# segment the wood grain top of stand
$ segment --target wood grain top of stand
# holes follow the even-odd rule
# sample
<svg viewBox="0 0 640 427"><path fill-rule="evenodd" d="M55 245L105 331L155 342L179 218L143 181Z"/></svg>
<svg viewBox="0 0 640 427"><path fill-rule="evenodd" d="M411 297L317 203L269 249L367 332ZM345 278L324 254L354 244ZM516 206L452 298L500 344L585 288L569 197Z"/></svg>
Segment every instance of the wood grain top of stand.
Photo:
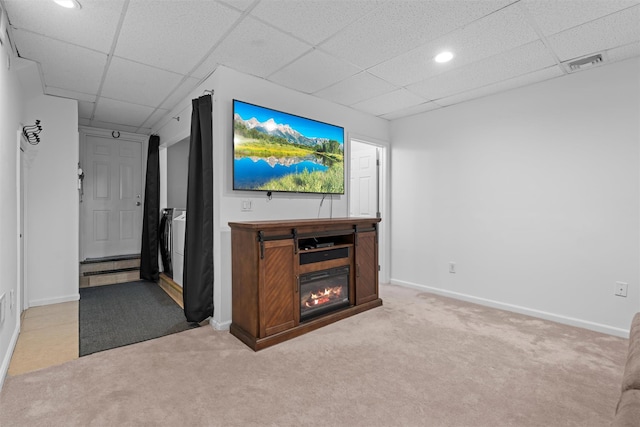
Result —
<svg viewBox="0 0 640 427"><path fill-rule="evenodd" d="M255 230L265 230L272 229L289 228L293 227L298 228L322 226L345 226L376 223L379 223L382 219L373 217L369 218L355 217L349 218L330 218L308 219L273 220L254 221L234 222L227 223L231 228Z"/></svg>

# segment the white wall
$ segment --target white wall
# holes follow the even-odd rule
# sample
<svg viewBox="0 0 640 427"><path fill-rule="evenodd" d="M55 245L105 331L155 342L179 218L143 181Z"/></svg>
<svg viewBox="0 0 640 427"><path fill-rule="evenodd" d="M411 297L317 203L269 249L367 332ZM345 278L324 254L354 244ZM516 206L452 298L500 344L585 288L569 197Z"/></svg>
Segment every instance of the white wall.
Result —
<svg viewBox="0 0 640 427"><path fill-rule="evenodd" d="M41 95L28 100L26 104L26 122L32 123L39 119L43 128L37 154L28 171L28 185L26 221L28 229L25 234L26 243L27 295L29 306L35 306L75 300L79 299L79 199L77 187L78 143L78 120L77 101L49 96Z"/></svg>
<svg viewBox="0 0 640 427"><path fill-rule="evenodd" d="M508 92L392 122L392 282L402 284L623 336L627 334L633 314L640 310L639 279L639 226L640 60L636 59L585 71ZM628 298L613 296L616 280L629 283ZM450 275L448 263L456 262L457 273Z"/></svg>
<svg viewBox="0 0 640 427"><path fill-rule="evenodd" d="M266 193L244 192L233 191L231 178L232 144L232 99L237 99L345 127L345 141L352 134L383 141L389 141L389 129L388 122L324 100L281 87L261 79L243 74L220 66L214 74L201 85L153 131L160 135L162 145L170 145L188 136L190 131L191 99L203 95L204 90L215 90L213 110L214 166L214 213L216 220L214 226L214 326L221 328L229 326L231 319L231 287L230 230L227 222L275 219L317 218L322 195L286 195L274 193L272 200L267 200ZM346 196L333 196L333 217L343 217L349 215ZM327 197L320 212L320 217L329 217L331 203ZM241 212L241 200L251 200L254 209L250 212ZM180 121L170 118L180 116Z"/></svg>
<svg viewBox="0 0 640 427"><path fill-rule="evenodd" d="M0 211L0 295L5 295L5 317L4 322L0 324L0 390L6 375L19 330L19 310L16 305L10 310L10 294L12 290L15 294L16 304L19 293L17 259L18 221L16 207L18 203L17 190L18 182L17 175L17 163L18 143L17 132L20 127L24 105L21 94L22 89L18 77L15 64L8 71L7 62L11 53L6 49L7 43L0 46L0 196L1 203ZM16 59L11 57L12 62Z"/></svg>

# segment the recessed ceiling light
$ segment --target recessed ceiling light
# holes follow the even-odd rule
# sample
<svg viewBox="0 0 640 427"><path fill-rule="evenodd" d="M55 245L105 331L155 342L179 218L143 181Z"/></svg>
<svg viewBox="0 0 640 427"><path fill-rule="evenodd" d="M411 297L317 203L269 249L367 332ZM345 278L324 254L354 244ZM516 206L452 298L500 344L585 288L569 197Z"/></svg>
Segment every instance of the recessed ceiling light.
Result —
<svg viewBox="0 0 640 427"><path fill-rule="evenodd" d="M435 57L435 61L439 63L444 63L449 61L454 57L453 53L448 51L445 51L440 53Z"/></svg>
<svg viewBox="0 0 640 427"><path fill-rule="evenodd" d="M55 3L63 7L71 9L79 9L82 7L80 3L76 0L54 0Z"/></svg>

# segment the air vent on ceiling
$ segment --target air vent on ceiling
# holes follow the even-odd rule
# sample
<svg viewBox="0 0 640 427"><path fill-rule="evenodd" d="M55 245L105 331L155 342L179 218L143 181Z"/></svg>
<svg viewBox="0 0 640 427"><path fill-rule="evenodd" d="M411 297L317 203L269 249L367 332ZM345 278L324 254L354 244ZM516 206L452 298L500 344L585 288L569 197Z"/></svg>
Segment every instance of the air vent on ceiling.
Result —
<svg viewBox="0 0 640 427"><path fill-rule="evenodd" d="M592 55L567 62L563 63L567 72L575 72L596 66L601 65L604 61L604 55L601 53Z"/></svg>

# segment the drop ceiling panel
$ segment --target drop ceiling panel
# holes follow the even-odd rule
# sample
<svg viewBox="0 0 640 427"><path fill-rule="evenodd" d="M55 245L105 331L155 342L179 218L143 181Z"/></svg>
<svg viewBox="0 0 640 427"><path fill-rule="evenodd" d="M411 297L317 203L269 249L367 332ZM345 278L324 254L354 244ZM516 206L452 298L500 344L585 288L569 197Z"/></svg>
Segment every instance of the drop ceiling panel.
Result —
<svg viewBox="0 0 640 427"><path fill-rule="evenodd" d="M177 1L138 0L129 2L129 7L115 51L115 55L178 73L186 74L193 69L209 50L213 47L240 16L240 12L225 5L212 1Z"/></svg>
<svg viewBox="0 0 640 427"><path fill-rule="evenodd" d="M187 78L182 82L177 87L169 96L169 97L160 104L161 107L168 110L172 110L178 103L186 99L193 90L195 89L199 82L199 80L191 77Z"/></svg>
<svg viewBox="0 0 640 427"><path fill-rule="evenodd" d="M640 42L636 42L631 44L612 49L606 52L607 56L609 62L614 62L623 60L638 56L640 56Z"/></svg>
<svg viewBox="0 0 640 427"><path fill-rule="evenodd" d="M218 62L238 71L260 77L266 77L311 49L309 45L270 27L248 16L243 22L233 30L230 36L223 41L213 54Z"/></svg>
<svg viewBox="0 0 640 427"><path fill-rule="evenodd" d="M220 3L226 4L240 11L244 11L248 9L254 2L254 0L220 0Z"/></svg>
<svg viewBox="0 0 640 427"><path fill-rule="evenodd" d="M145 134L150 133L150 129L141 129L137 126L131 126L120 124L100 121L96 120L91 121L89 126L97 128L105 129L115 131L127 132L134 133L140 133Z"/></svg>
<svg viewBox="0 0 640 427"><path fill-rule="evenodd" d="M414 83L436 75L509 50L538 39L536 32L528 23L527 19L518 4L514 4L475 21L465 27L452 32L404 54L369 69L370 72L397 85L402 86ZM454 52L455 56L452 61L443 64L434 62L434 57L439 53L446 50Z"/></svg>
<svg viewBox="0 0 640 427"><path fill-rule="evenodd" d="M430 111L437 109L442 108L441 106L433 102L425 102L425 103L410 107L405 109L394 111L394 112L382 115L381 117L388 120L393 120L398 118L405 117Z"/></svg>
<svg viewBox="0 0 640 427"><path fill-rule="evenodd" d="M564 75L562 69L558 66L553 66L548 68L523 75L507 80L492 84L451 96L443 98L437 100L436 103L443 106L447 106L459 103L508 90L518 87L532 84Z"/></svg>
<svg viewBox="0 0 640 427"><path fill-rule="evenodd" d="M407 86L408 89L431 100L435 100L469 90L478 88L504 80L512 78L554 65L555 61L542 42L536 41L497 56L486 59L436 76L419 83Z"/></svg>
<svg viewBox="0 0 640 427"><path fill-rule="evenodd" d="M110 49L124 4L124 0L96 1L81 1L83 7L78 10L71 10L60 7L50 0L5 0L6 7L12 12L10 17L12 25L17 28L25 28L40 34L70 43L108 53Z"/></svg>
<svg viewBox="0 0 640 427"><path fill-rule="evenodd" d="M117 123L129 126L137 127L142 123L154 112L154 108L110 99L102 97L98 100L95 113L94 120L106 123Z"/></svg>
<svg viewBox="0 0 640 427"><path fill-rule="evenodd" d="M153 113L152 114L142 125L142 127L147 128L151 128L170 111L163 109L159 109ZM187 117L184 118L187 119Z"/></svg>
<svg viewBox="0 0 640 427"><path fill-rule="evenodd" d="M162 70L142 64L117 57L113 57L106 76L102 90L102 95L108 98L150 106L158 106L182 80L182 75Z"/></svg>
<svg viewBox="0 0 640 427"><path fill-rule="evenodd" d="M219 64L214 56L211 55L205 59L191 74L191 76L199 79L203 79L211 74L215 71Z"/></svg>
<svg viewBox="0 0 640 427"><path fill-rule="evenodd" d="M378 116L426 103L425 99L404 89L398 89L398 90L361 102L352 106L356 109L367 112L374 115Z"/></svg>
<svg viewBox="0 0 640 427"><path fill-rule="evenodd" d="M336 58L318 50L314 50L269 76L269 80L286 87L305 93L311 93L327 87L335 83L359 72L359 69L345 61Z"/></svg>
<svg viewBox="0 0 640 427"><path fill-rule="evenodd" d="M408 51L469 23L508 4L510 0L489 0L480 2L422 1L391 1L370 13L321 45L326 51L339 57L350 61L363 68L368 68ZM430 20L429 17L438 17Z"/></svg>
<svg viewBox="0 0 640 427"><path fill-rule="evenodd" d="M47 86L45 92L48 95L56 96L66 98L78 100L78 101L95 102L96 97L95 94L86 94L65 89L58 88L50 86Z"/></svg>
<svg viewBox="0 0 640 427"><path fill-rule="evenodd" d="M38 35L28 32L17 30L13 32L22 58L31 59L40 63L44 74L44 84L62 89L67 89L88 94L96 94L99 87L107 58L105 54Z"/></svg>
<svg viewBox="0 0 640 427"><path fill-rule="evenodd" d="M544 35L552 35L627 8L638 4L638 0L564 0L560 1L538 0L523 0L522 4L529 12Z"/></svg>
<svg viewBox="0 0 640 427"><path fill-rule="evenodd" d="M316 92L315 95L334 102L345 105L352 105L361 101L394 91L399 88L381 79L366 72L362 72L325 89Z"/></svg>
<svg viewBox="0 0 640 427"><path fill-rule="evenodd" d="M548 37L549 42L552 48L557 54L562 62L603 50L621 46L640 41L640 5L592 21L588 23Z"/></svg>
<svg viewBox="0 0 640 427"><path fill-rule="evenodd" d="M94 102L79 101L78 104L78 110L79 118L81 119L85 119L89 120L92 116L95 104Z"/></svg>
<svg viewBox="0 0 640 427"><path fill-rule="evenodd" d="M311 44L316 45L368 12L381 5L383 1L367 0L354 1L336 0L281 0L275 1L261 2L251 11L251 15L301 39Z"/></svg>

